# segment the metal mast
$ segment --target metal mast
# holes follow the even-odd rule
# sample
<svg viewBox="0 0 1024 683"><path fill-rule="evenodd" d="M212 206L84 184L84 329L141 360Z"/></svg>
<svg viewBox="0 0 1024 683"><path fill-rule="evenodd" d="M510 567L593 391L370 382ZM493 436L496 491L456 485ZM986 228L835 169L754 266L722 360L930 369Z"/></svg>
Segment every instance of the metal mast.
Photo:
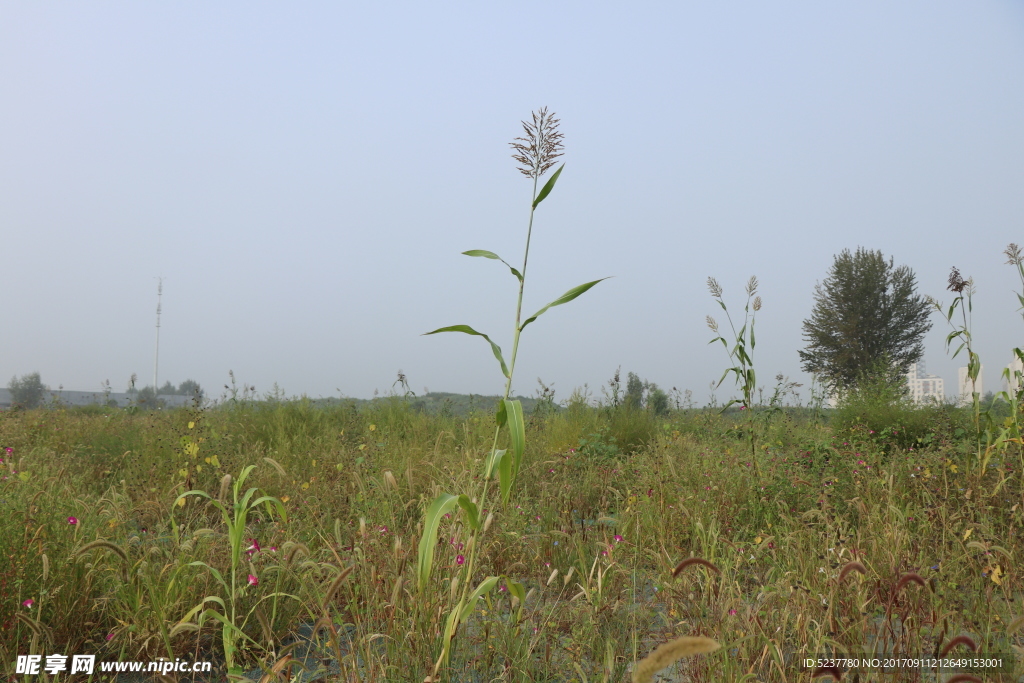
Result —
<svg viewBox="0 0 1024 683"><path fill-rule="evenodd" d="M162 277L158 277L158 304L156 310L156 344L154 366L154 401L159 392L158 377L159 343L160 324L162 289Z"/></svg>

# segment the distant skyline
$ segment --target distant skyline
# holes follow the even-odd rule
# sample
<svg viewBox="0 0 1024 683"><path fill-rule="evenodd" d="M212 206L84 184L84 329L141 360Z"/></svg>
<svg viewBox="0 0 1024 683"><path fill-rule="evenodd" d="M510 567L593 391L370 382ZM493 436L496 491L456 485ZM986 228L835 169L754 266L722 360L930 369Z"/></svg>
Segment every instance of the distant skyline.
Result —
<svg viewBox="0 0 1024 683"><path fill-rule="evenodd" d="M516 283L498 263L459 255L467 249L488 249L521 264L530 190L507 147L532 111L546 105L562 119L566 166L557 188L537 212L524 306L530 313L580 282L614 276L526 328L520 348L513 391L532 396L540 376L563 400L586 382L596 398L617 367L705 402L729 360L703 321L721 313L705 287L709 275L722 284L731 312L742 312L744 282L756 274L765 305L758 315L755 367L767 392L779 373L808 386L797 357L815 289L840 251L865 246L914 269L920 291L948 304L947 275L953 265L976 282L973 330L988 389L998 390L1013 347L1024 346L1017 274L1001 251L1024 236L1024 3L913 1L901 3L605 3L355 6L316 2L295 6L184 2L172 5L7 3L0 12L0 247L4 273L0 293L0 383L37 370L47 385L78 391L125 390L134 372L140 387L153 381L157 278L163 276L159 382L195 379L215 398L233 370L238 383L292 395L368 397L389 391L400 368L415 391L497 394L504 381L485 341L460 335L420 336L443 325L470 324L510 351ZM953 388L963 360L945 352L946 321L934 314L923 360ZM719 402L739 393L726 379Z"/></svg>

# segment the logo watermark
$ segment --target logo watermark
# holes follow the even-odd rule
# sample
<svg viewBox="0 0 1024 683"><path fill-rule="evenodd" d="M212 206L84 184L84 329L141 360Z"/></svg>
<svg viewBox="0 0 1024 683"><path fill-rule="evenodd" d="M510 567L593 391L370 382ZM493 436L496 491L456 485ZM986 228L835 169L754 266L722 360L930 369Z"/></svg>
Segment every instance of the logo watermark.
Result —
<svg viewBox="0 0 1024 683"><path fill-rule="evenodd" d="M49 655L17 655L15 673L23 675L39 675L43 673L54 675L60 673L92 675L95 671L107 673L124 672L142 672L166 675L170 673L191 673L210 672L212 668L211 662L205 661L191 662L183 659L148 661L96 661L96 655L72 655L53 654Z"/></svg>

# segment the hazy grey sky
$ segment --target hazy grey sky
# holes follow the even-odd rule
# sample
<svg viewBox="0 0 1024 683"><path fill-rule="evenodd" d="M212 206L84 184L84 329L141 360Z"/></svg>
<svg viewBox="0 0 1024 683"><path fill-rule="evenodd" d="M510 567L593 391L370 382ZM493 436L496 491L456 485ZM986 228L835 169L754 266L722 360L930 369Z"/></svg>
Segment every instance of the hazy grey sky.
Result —
<svg viewBox="0 0 1024 683"><path fill-rule="evenodd" d="M713 274L735 312L743 305L743 282L756 273L763 297L754 362L764 385L779 372L806 383L797 355L815 287L842 248L876 248L916 271L920 291L949 302L945 279L954 264L976 280L975 335L990 390L1024 333L1016 302L1017 277L1001 252L1009 242L1024 241L1024 3L926 0L918 2L412 3L5 3L0 10L0 320L0 381L37 370L52 387L124 391L131 373L152 381L157 275L165 276L159 382L193 378L217 396L230 370L263 393L276 382L289 394L367 396L388 390L401 368L415 390L499 393L504 380L484 341L461 335L419 336L445 324L470 323L510 351L516 282L498 263L459 255L472 248L493 250L521 263L531 183L517 172L508 145L532 110L547 105L562 119L567 163L556 190L538 210L524 306L531 312L580 282L614 275L568 306L553 309L523 334L514 389L532 395L539 376L563 398L586 382L596 392L619 365L667 388L692 389L702 401L728 360L705 326L705 314L719 315L704 283ZM955 389L957 365L944 351L945 321L938 317L927 339L926 363Z"/></svg>

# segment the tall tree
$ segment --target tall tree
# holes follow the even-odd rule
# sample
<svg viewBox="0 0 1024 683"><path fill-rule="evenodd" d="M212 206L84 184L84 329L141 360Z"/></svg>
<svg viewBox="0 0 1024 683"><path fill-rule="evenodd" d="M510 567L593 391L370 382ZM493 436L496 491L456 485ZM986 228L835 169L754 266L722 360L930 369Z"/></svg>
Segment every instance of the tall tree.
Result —
<svg viewBox="0 0 1024 683"><path fill-rule="evenodd" d="M815 286L815 303L810 318L803 322L803 332L807 347L799 353L804 371L818 375L830 388L842 390L852 388L865 373L875 372L882 363L900 374L908 372L911 364L919 361L923 355L922 338L931 327L929 301L916 293L916 277L908 266L895 267L892 259L886 260L881 252L858 248L854 254L847 250L836 256L825 280Z"/></svg>
<svg viewBox="0 0 1024 683"><path fill-rule="evenodd" d="M36 372L31 374L23 375L20 379L13 376L8 385L13 405L28 409L39 407L43 401L44 393L47 388L42 382L40 374Z"/></svg>

